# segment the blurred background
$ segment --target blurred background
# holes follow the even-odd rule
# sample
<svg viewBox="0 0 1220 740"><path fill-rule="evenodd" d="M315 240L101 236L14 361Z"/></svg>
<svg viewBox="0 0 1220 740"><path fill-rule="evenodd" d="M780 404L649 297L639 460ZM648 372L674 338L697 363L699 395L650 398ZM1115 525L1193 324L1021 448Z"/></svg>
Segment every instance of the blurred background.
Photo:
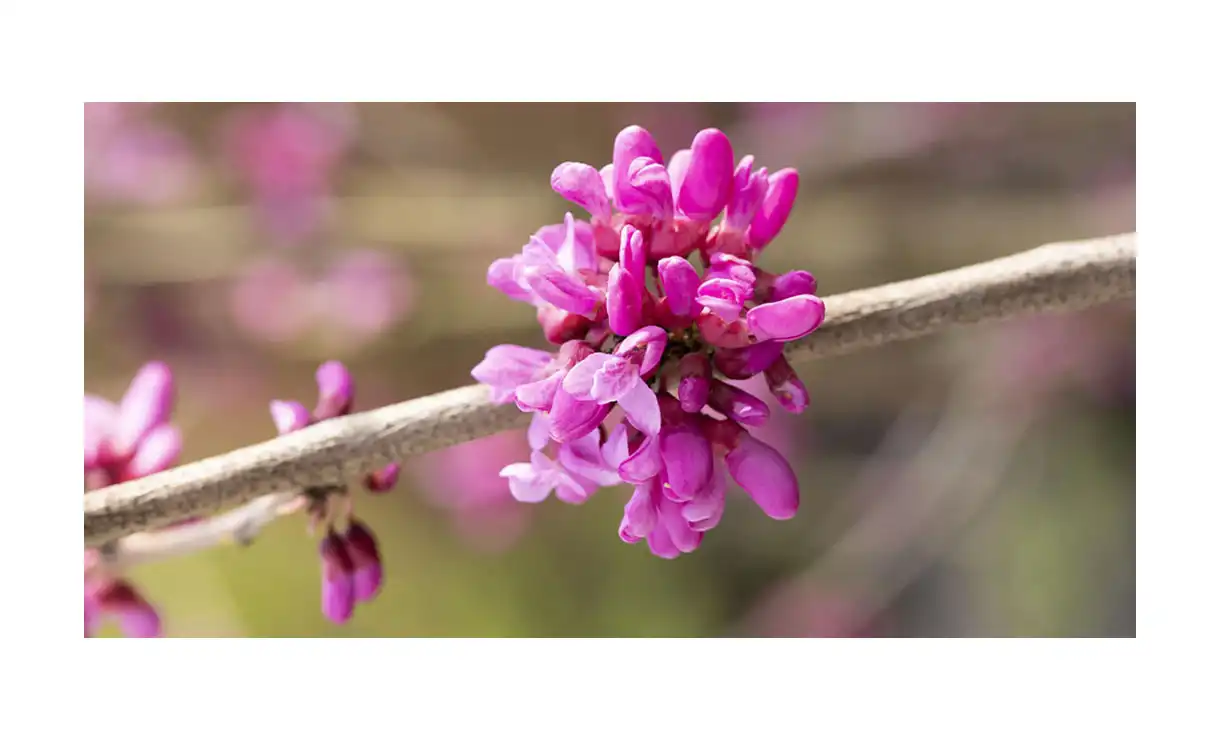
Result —
<svg viewBox="0 0 1220 740"><path fill-rule="evenodd" d="M159 104L85 104L85 390L117 400L138 367L152 358L169 362L177 375L185 462L273 437L269 399L314 400L313 372L321 361L339 358L354 371L358 411L474 382L468 373L493 343L544 344L532 310L485 286L487 264L518 251L533 231L575 209L549 189L549 172L562 160L609 163L614 134L632 122L650 129L667 156L709 125L729 132L736 152L772 169L795 165L802 175L800 198L784 231L759 260L771 272L807 268L825 296L993 258L1045 243L1135 230L1135 105L1123 104ZM667 562L616 537L626 489L604 489L584 506L516 503L497 474L501 466L527 458L524 432L507 433L408 461L396 490L379 498L359 493L356 511L376 529L387 570L384 591L342 627L320 614L318 551L300 516L277 521L247 549L230 547L140 567L131 577L160 609L168 636L1135 636L1135 329L1132 303L1070 316L971 329L797 367L814 399L800 418L776 413L762 436L787 454L802 478L802 512L791 522L771 522L743 495L732 496L723 522L695 553Z"/></svg>

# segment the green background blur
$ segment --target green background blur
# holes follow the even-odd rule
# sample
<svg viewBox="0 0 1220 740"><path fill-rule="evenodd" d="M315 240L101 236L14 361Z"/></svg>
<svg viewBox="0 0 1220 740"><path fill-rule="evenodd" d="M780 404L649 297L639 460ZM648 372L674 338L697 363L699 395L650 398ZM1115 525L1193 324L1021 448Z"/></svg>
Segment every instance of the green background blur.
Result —
<svg viewBox="0 0 1220 740"><path fill-rule="evenodd" d="M186 462L274 436L266 402L276 397L314 402L313 371L324 359L341 359L355 373L358 411L470 383L469 370L493 343L543 344L532 310L485 286L489 262L515 253L538 227L584 213L549 190L549 172L565 159L605 165L617 130L634 122L649 128L668 157L707 125L725 129L738 152L773 170L794 165L802 174L800 197L786 228L758 261L771 272L807 268L826 295L937 271L1057 241L1135 230L1135 105L1040 104L370 104L350 105L86 105L85 390L116 399L141 363L161 358L176 370ZM359 493L356 512L374 527L386 562L386 588L345 626L329 625L319 611L319 560L300 516L280 520L246 549L230 547L139 568L132 578L161 609L168 636L1134 636L1134 304L1068 317L970 329L797 368L813 394L811 409L767 432L783 438L802 480L803 508L792 522L771 522L742 495L732 496L722 523L695 553L666 562L616 537L625 491L605 489L584 506L515 504L494 477L521 439L410 462L396 490L380 498ZM378 262L344 282L326 278L346 256L372 253Z"/></svg>

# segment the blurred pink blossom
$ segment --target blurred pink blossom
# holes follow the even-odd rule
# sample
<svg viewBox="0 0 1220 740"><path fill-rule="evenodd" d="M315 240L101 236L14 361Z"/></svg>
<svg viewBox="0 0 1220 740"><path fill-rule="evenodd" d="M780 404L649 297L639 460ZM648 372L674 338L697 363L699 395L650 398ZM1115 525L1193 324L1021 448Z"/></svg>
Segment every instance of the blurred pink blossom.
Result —
<svg viewBox="0 0 1220 740"><path fill-rule="evenodd" d="M429 501L439 508L450 511L456 532L473 546L489 551L501 551L508 548L525 532L532 514L530 507L515 500L510 493L506 479L500 477L500 471L506 466L528 457L530 451L523 431L509 431L440 450L420 457L409 463L411 473L415 476Z"/></svg>
<svg viewBox="0 0 1220 740"><path fill-rule="evenodd" d="M746 618L746 629L753 635L763 637L792 638L850 638L881 637L886 635L885 618L870 612L846 594L816 590L800 579L785 582L765 596Z"/></svg>
<svg viewBox="0 0 1220 740"><path fill-rule="evenodd" d="M161 205L181 198L189 192L197 176L198 164L185 138L172 129L147 118L150 105L119 103L86 103L84 107L84 168L86 195L106 201L134 203L144 205Z"/></svg>
<svg viewBox="0 0 1220 740"><path fill-rule="evenodd" d="M248 188L260 222L270 235L284 242L293 243L316 232L326 213L334 173L353 141L354 115L349 105L283 104L274 106L252 106L236 108L222 127L222 145L236 173Z"/></svg>
<svg viewBox="0 0 1220 740"><path fill-rule="evenodd" d="M404 264L374 250L357 250L344 253L331 262L320 276L312 277L288 260L270 257L255 264L235 285L231 298L231 309L238 326L254 337L274 342L299 340L309 330L323 331L338 345L356 345L371 341L409 313L413 307L413 284Z"/></svg>

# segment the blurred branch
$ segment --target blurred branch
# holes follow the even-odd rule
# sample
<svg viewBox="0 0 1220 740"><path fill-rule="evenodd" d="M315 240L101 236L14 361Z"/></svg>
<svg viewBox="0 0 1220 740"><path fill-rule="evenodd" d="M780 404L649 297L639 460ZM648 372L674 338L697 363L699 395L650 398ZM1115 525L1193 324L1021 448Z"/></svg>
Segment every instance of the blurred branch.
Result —
<svg viewBox="0 0 1220 740"><path fill-rule="evenodd" d="M316 486L343 485L391 462L526 425L530 417L512 405L492 405L486 387L473 385L319 423L297 432L143 478L94 491L84 497L84 546L99 546L125 535L156 529L191 518L213 514L265 496ZM826 322L810 336L788 346L792 360L841 355L880 345L920 337L955 326L1046 313L1077 310L1135 296L1135 233L1097 239L1051 244L1012 256L937 274L826 298Z"/></svg>

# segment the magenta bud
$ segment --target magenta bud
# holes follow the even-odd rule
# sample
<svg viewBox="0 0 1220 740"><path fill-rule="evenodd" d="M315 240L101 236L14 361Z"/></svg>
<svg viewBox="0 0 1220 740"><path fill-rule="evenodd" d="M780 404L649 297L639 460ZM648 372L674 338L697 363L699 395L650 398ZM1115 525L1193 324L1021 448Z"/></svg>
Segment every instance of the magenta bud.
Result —
<svg viewBox="0 0 1220 740"><path fill-rule="evenodd" d="M769 302L780 301L799 295L812 295L816 293L817 283L815 278L808 272L799 270L785 273L776 277L773 282L768 300Z"/></svg>
<svg viewBox="0 0 1220 740"><path fill-rule="evenodd" d="M141 367L131 382L119 405L114 428L110 441L110 452L117 457L122 458L133 454L145 435L168 420L172 411L175 390L173 374L167 364L160 362L150 362Z"/></svg>
<svg viewBox="0 0 1220 740"><path fill-rule="evenodd" d="M808 406L811 398L805 386L786 359L781 357L765 370L766 381L770 390L783 409L792 413L802 413Z"/></svg>
<svg viewBox="0 0 1220 740"><path fill-rule="evenodd" d="M773 174L768 178L767 189L749 225L747 233L747 242L754 250L760 250L766 246L779 234L786 222L796 199L799 183L799 175L795 169L785 168Z"/></svg>
<svg viewBox="0 0 1220 740"><path fill-rule="evenodd" d="M394 488L399 478L401 467L398 463L393 463L367 475L364 482L366 489L373 493L384 493L389 491Z"/></svg>
<svg viewBox="0 0 1220 740"><path fill-rule="evenodd" d="M358 520L352 518L345 536L346 549L353 566L353 593L356 601L363 602L371 600L380 590L383 578L382 561L376 540L370 529Z"/></svg>
<svg viewBox="0 0 1220 740"><path fill-rule="evenodd" d="M689 164L679 194L677 204L682 213L692 220L705 222L713 220L726 207L734 181L733 149L728 137L718 129L710 128L699 132L693 140Z"/></svg>
<svg viewBox="0 0 1220 740"><path fill-rule="evenodd" d="M662 427L660 438L660 453L666 471L665 497L680 501L688 501L709 482L712 471L712 450L710 442L696 425L685 423L680 425Z"/></svg>
<svg viewBox="0 0 1220 740"><path fill-rule="evenodd" d="M355 602L355 582L354 578L355 566L342 538L331 529L319 544L319 553L322 563L322 611L325 617L331 621L340 624L349 620L353 613Z"/></svg>
<svg viewBox="0 0 1220 740"><path fill-rule="evenodd" d="M746 319L751 333L757 341L774 340L783 342L792 341L810 333L819 327L825 316L825 306L820 298L810 295L797 295L775 302L757 305L747 312Z"/></svg>
<svg viewBox="0 0 1220 740"><path fill-rule="evenodd" d="M717 379L712 379L708 405L726 417L746 426L763 426L769 419L770 410L764 401L741 389Z"/></svg>
<svg viewBox="0 0 1220 740"><path fill-rule="evenodd" d="M327 361L319 367L315 375L319 396L313 415L318 421L345 415L351 412L354 396L354 387L350 373L342 363L337 361Z"/></svg>
<svg viewBox="0 0 1220 740"><path fill-rule="evenodd" d="M606 305L609 324L614 333L621 336L628 335L640 327L642 312L642 288L620 262L611 267L607 287Z"/></svg>
<svg viewBox="0 0 1220 740"><path fill-rule="evenodd" d="M701 281L696 269L685 258L674 256L662 259L658 264L659 281L667 300L668 307L676 317L691 317L700 309L695 301Z"/></svg>
<svg viewBox="0 0 1220 740"><path fill-rule="evenodd" d="M788 462L781 453L739 428L733 447L724 458L732 477L751 497L767 516L777 520L786 520L795 516L799 507L799 485L795 474Z"/></svg>
<svg viewBox="0 0 1220 740"><path fill-rule="evenodd" d="M678 365L678 389L677 396L683 410L688 413L699 413L707 404L711 387L712 371L711 363L704 353L684 355Z"/></svg>
<svg viewBox="0 0 1220 740"><path fill-rule="evenodd" d="M308 409L301 403L293 401L272 400L270 404L270 411L273 422L279 434L283 435L292 432L298 431L308 426L311 420Z"/></svg>
<svg viewBox="0 0 1220 740"><path fill-rule="evenodd" d="M588 164L571 162L565 162L556 167L551 176L551 187L555 192L569 201L586 209L594 218L609 219L612 214L609 199L600 172Z"/></svg>
<svg viewBox="0 0 1220 740"><path fill-rule="evenodd" d="M762 372L783 355L783 344L779 342L767 341L736 349L718 350L713 357L713 362L717 370L730 379L743 380L750 378Z"/></svg>

